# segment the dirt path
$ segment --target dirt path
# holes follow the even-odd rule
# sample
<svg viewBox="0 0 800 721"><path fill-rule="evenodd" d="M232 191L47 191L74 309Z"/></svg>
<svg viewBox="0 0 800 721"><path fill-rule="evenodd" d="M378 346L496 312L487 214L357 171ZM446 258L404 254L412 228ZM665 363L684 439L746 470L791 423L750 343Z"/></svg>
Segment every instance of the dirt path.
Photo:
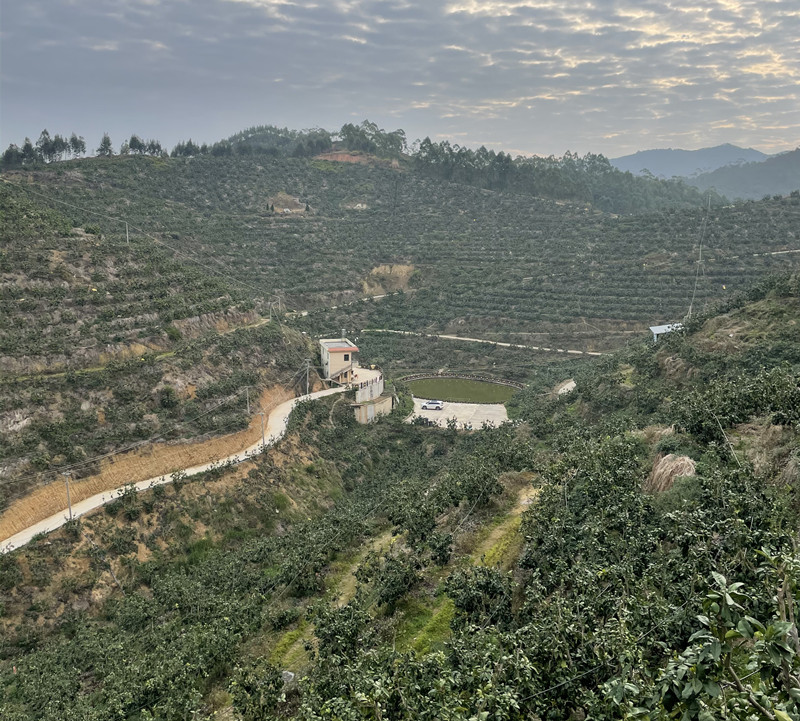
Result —
<svg viewBox="0 0 800 721"><path fill-rule="evenodd" d="M479 343L487 343L495 346L502 347L533 350L547 352L559 353L576 355L601 356L606 354L598 352L565 349L506 343L492 340L441 334L428 334L419 332L385 329L364 329L360 332L367 333L383 333L404 335L457 341Z"/></svg>
<svg viewBox="0 0 800 721"><path fill-rule="evenodd" d="M287 311L284 315L288 318L303 317L308 316L310 312L316 312L324 310L333 310L371 301L378 300L397 294L397 291L386 293L357 298L357 299L343 303L339 305L317 307L310 310L294 311Z"/></svg>
<svg viewBox="0 0 800 721"><path fill-rule="evenodd" d="M522 539L519 533L522 513L528 509L538 494L539 489L527 484L520 491L516 503L503 520L491 529L488 535L478 543L471 555L473 562L488 566L499 565L506 570L512 564L522 546Z"/></svg>
<svg viewBox="0 0 800 721"><path fill-rule="evenodd" d="M178 446L158 445L162 447L153 449L148 459L146 451L118 457L113 465L114 472L108 471L70 486L73 517L77 517L97 508L121 495L130 483L139 491L170 482L172 473L181 472L188 477L227 463L237 463L260 452L262 444L260 416L255 416L247 430L205 442ZM26 544L36 535L56 529L68 521L65 487L63 483L55 483L41 489L12 505L0 518L0 553L5 553ZM261 406L270 411L264 430L267 446L283 437L291 410L302 400L314 399L341 392L346 389L335 388L284 400L276 393L268 399L271 405Z"/></svg>
<svg viewBox="0 0 800 721"><path fill-rule="evenodd" d="M257 442L261 435L260 416L254 415L248 428L242 431L197 442L181 443L151 443L138 450L113 456L103 461L98 474L70 483L70 499L74 505L98 493L166 474L204 462L211 462L237 453ZM36 489L26 496L11 504L0 516L0 539L5 539L50 516L63 510L67 505L65 483L60 480ZM292 397L292 393L280 387L265 390L260 397L260 407L268 412L284 401Z"/></svg>
<svg viewBox="0 0 800 721"><path fill-rule="evenodd" d="M355 573L368 554L373 551L379 552L384 550L390 546L394 538L390 530L373 539L371 543L365 545L355 560L351 563L349 567L339 578L331 592L332 596L337 599L337 605L343 606L350 602L355 596L357 584Z"/></svg>

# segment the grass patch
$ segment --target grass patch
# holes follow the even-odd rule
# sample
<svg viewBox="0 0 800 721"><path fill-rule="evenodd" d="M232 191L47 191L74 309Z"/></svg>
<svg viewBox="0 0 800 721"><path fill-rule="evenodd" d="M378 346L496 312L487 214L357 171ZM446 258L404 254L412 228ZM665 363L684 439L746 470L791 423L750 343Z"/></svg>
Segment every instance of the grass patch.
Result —
<svg viewBox="0 0 800 721"><path fill-rule="evenodd" d="M485 403L505 403L511 398L515 391L513 387L473 380L450 378L441 379L426 379L408 382L408 385L414 395L418 397L456 402Z"/></svg>
<svg viewBox="0 0 800 721"><path fill-rule="evenodd" d="M397 647L401 650L407 650L412 647L424 629L430 622L437 607L429 604L437 603L439 599L422 599L408 596L398 604L397 611L401 619L398 626L395 640Z"/></svg>
<svg viewBox="0 0 800 721"><path fill-rule="evenodd" d="M516 516L504 527L500 536L497 540L484 554L484 564L488 566L499 566L505 569L510 568L514 560L518 558L523 546L523 537L519 531L521 523L521 516Z"/></svg>
<svg viewBox="0 0 800 721"><path fill-rule="evenodd" d="M270 662L281 668L286 667L290 663L297 660L296 645L303 639L309 624L304 620L301 621L296 629L284 633L273 649L270 655ZM301 643L300 645L301 650L305 653Z"/></svg>
<svg viewBox="0 0 800 721"><path fill-rule="evenodd" d="M438 607L416 637L410 647L420 655L429 652L434 646L447 640L451 633L450 624L454 616L455 610L453 602L448 598Z"/></svg>

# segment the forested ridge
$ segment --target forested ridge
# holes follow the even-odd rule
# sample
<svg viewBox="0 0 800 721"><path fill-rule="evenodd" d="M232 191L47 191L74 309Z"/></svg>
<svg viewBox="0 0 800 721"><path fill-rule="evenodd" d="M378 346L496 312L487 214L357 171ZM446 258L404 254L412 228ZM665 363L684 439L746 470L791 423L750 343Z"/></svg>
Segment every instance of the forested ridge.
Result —
<svg viewBox="0 0 800 721"><path fill-rule="evenodd" d="M686 332L639 344L576 371L577 391L557 398L522 392L515 401L516 424L469 433L404 424L405 409L371 426L356 426L344 404L306 403L294 414L286 442L253 462L242 481L225 469L165 491L127 495L112 507L2 559L3 594L2 718L203 718L222 711L244 719L467 718L796 718L800 659L796 629L800 356L795 336L800 314L797 275L772 280L693 320ZM695 469L664 481L657 469L672 457L688 457Z"/></svg>
<svg viewBox="0 0 800 721"><path fill-rule="evenodd" d="M589 153L582 157L568 151L561 157L514 157L502 151L488 150L483 146L475 150L445 141L434 143L428 137L409 146L404 129L387 131L366 120L359 124L347 123L334 133L320 128L300 131L268 125L251 127L213 144L179 141L169 154L157 140L145 140L134 134L120 145L119 156L192 157L208 155L216 157L308 158L334 150L368 154L374 163L378 158L411 163L419 171L438 178L495 190L506 190L539 197L590 202L604 210L624 213L678 206L696 207L712 196L717 204L723 199L713 193L702 194L681 181L639 177L618 170L603 156ZM46 128L34 143L27 137L21 147L12 143L2 155L4 168L29 167L84 156L87 151L85 139L73 132L69 139L57 133L53 137ZM105 133L94 154L99 157L115 156L111 138Z"/></svg>
<svg viewBox="0 0 800 721"><path fill-rule="evenodd" d="M800 189L800 147L794 150L776 155L759 162L747 163L739 166L722 168L701 174L691 180L700 190L712 187L730 198L761 198L767 195L788 193Z"/></svg>

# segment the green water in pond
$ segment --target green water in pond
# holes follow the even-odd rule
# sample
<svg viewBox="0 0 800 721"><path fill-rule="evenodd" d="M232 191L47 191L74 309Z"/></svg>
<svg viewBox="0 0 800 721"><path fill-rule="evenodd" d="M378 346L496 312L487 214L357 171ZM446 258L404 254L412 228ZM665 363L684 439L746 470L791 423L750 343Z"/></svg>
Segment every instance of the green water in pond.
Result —
<svg viewBox="0 0 800 721"><path fill-rule="evenodd" d="M453 378L437 378L412 381L407 383L414 396L427 399L436 399L454 402L485 403L504 403L508 401L515 391L513 387L479 381Z"/></svg>

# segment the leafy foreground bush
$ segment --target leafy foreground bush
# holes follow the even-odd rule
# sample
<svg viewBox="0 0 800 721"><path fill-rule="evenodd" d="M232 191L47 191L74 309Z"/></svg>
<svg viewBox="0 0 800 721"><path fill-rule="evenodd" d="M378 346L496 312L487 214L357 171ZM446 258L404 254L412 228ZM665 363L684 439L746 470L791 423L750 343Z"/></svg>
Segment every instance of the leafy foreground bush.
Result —
<svg viewBox="0 0 800 721"><path fill-rule="evenodd" d="M467 577L457 570L446 585L456 607L452 639L436 652L420 657L378 644L356 655L324 654L308 682L300 717L306 719L339 718L441 719L446 718L717 718L727 713L733 718L760 717L759 705L776 719L795 711L800 653L791 622L799 561L792 554L792 522L778 493L768 490L748 471L732 470L712 452L703 461L699 501L662 509L641 492L643 449L639 442L619 437L582 442L543 469L546 482L538 502L526 515L522 529L528 541L513 583L496 570L477 568Z"/></svg>

